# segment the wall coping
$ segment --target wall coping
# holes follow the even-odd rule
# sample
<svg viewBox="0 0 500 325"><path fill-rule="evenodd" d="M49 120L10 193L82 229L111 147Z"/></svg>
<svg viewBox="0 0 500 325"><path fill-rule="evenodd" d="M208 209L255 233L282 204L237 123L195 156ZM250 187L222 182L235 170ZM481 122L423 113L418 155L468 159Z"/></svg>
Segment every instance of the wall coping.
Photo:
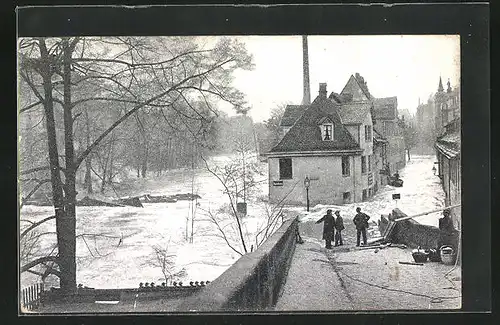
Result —
<svg viewBox="0 0 500 325"><path fill-rule="evenodd" d="M248 253L240 258L222 274L208 285L192 296L188 298L178 307L177 311L216 311L227 310L232 297L235 297L237 294L254 275L254 271L257 270L260 263L265 260L272 250L281 239L288 229L298 222L298 217L287 220L268 238L254 252Z"/></svg>

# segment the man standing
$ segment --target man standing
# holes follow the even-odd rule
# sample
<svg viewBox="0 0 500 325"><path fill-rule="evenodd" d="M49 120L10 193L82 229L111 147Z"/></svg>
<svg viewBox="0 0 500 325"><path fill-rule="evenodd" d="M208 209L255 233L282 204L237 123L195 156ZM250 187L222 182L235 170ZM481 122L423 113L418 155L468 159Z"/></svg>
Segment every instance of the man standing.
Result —
<svg viewBox="0 0 500 325"><path fill-rule="evenodd" d="M325 240L326 244L325 246L328 250L332 248L331 244L333 237L334 239L334 234L335 220L333 215L332 214L332 210L328 209L327 214L323 216L320 220L316 221L317 224L323 222L324 222L323 233L323 237L321 237Z"/></svg>
<svg viewBox="0 0 500 325"><path fill-rule="evenodd" d="M439 237L438 250L441 246L445 245L449 245L456 246L454 245L453 244L453 236L455 231L454 227L453 222L450 216L450 210L446 208L443 212L443 217L439 219L440 239Z"/></svg>
<svg viewBox="0 0 500 325"><path fill-rule="evenodd" d="M357 213L353 219L353 223L355 224L357 231L357 245L355 246L360 246L360 237L362 234L363 240L363 244L367 246L367 239L366 230L368 227L368 221L370 217L364 213L361 212L361 208L357 206L356 211Z"/></svg>
<svg viewBox="0 0 500 325"><path fill-rule="evenodd" d="M335 212L336 217L335 224L336 233L335 236L335 246L343 245L343 242L342 235L341 231L345 229L343 222L343 218L340 216L340 212L341 211L337 210Z"/></svg>

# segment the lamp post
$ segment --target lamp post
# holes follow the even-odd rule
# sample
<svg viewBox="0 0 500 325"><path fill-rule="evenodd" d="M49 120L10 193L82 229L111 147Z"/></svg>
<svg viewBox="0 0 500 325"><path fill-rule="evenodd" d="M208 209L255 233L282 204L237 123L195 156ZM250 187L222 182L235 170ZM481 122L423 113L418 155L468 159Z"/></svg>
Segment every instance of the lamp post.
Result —
<svg viewBox="0 0 500 325"><path fill-rule="evenodd" d="M304 185L306 189L307 211L308 213L309 211L309 194L310 180L308 176L306 176L304 180Z"/></svg>

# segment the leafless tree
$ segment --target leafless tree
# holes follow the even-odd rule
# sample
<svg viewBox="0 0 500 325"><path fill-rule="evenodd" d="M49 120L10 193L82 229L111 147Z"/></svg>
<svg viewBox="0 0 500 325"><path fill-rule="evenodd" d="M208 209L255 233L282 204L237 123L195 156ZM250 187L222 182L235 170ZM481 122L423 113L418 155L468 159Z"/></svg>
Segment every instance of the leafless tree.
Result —
<svg viewBox="0 0 500 325"><path fill-rule="evenodd" d="M151 260L147 261L145 264L160 268L164 278L166 284L173 283L171 282L186 276L187 274L185 267L178 267L175 260L177 256L176 254L170 252L169 247L170 240L164 245L155 245L152 247L153 253Z"/></svg>
<svg viewBox="0 0 500 325"><path fill-rule="evenodd" d="M251 59L242 44L228 38L223 38L210 49L199 48L196 43L185 38L94 37L66 37L62 38L23 38L18 41L19 76L24 86L18 88L21 92L27 89L37 99L18 109L20 113L41 108L44 113L49 161L48 166L40 166L20 171L21 175L29 175L34 171L49 170L56 225L57 255L50 257L59 267L60 284L62 292L73 292L76 288L76 177L79 166L112 132L140 110L174 111L186 119L202 120L203 116L191 104L193 98L203 100L213 112L217 113L213 105L213 100L223 100L237 107L243 107L243 95L231 87L232 73L239 68L252 69ZM75 153L74 123L82 113L81 108L84 103L104 106L115 101L126 104L127 110L114 121L84 149ZM192 109L189 115L177 110L180 102ZM29 269L45 261L37 259L22 266ZM85 91L78 91L80 87L85 87ZM62 128L57 122L60 116Z"/></svg>

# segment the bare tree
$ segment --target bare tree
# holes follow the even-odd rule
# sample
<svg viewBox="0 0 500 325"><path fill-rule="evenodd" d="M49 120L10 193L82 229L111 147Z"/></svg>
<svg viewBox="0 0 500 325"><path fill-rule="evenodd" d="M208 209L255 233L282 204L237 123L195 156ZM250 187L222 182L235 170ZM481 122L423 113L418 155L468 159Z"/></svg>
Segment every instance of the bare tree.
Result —
<svg viewBox="0 0 500 325"><path fill-rule="evenodd" d="M170 240L168 241L164 246L160 245L155 245L152 247L153 253L151 260L147 261L145 264L160 268L164 278L166 284L173 283L171 282L186 276L187 274L185 267L177 267L175 260L177 256L176 254L170 252L169 247Z"/></svg>
<svg viewBox="0 0 500 325"><path fill-rule="evenodd" d="M200 98L217 114L211 103L214 99L226 101L238 107L242 107L243 95L231 87L232 73L238 68L252 68L251 57L246 52L243 45L228 38L224 38L210 49L201 49L193 42L185 38L83 37L67 37L63 38L21 38L18 43L19 73L23 84L28 86L18 88L22 91L27 88L37 99L18 110L22 113L42 107L44 113L49 161L48 166L39 166L36 170L50 170L53 203L55 212L57 244L57 255L51 258L56 262L59 270L61 290L66 293L76 291L76 177L79 166L100 143L131 116L144 109L170 110L182 114L176 109L180 101L193 110L190 115L183 115L184 119L204 119L195 108L189 105L193 98ZM81 113L80 109L84 103L103 105L113 102L125 103L128 109L114 121L82 151L75 153L74 122ZM56 118L62 112L62 128L58 130ZM42 262L36 260L23 266L28 269ZM87 87L85 92L76 91L83 85ZM22 170L20 174L29 174L32 170ZM87 91L94 86L94 92ZM64 144L59 147L59 140ZM62 134L58 140L58 133Z"/></svg>

